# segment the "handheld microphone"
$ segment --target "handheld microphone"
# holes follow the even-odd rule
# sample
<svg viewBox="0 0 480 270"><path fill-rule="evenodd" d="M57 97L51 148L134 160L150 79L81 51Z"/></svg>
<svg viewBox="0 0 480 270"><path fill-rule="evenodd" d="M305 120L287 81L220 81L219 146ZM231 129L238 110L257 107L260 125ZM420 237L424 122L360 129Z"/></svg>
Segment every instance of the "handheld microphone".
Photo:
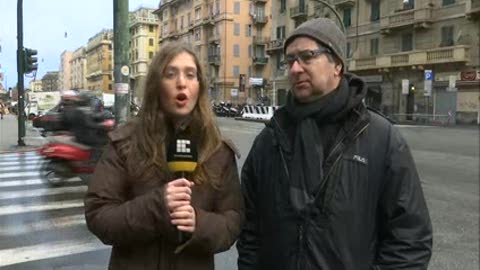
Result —
<svg viewBox="0 0 480 270"><path fill-rule="evenodd" d="M197 164L197 159L198 159L196 146L194 142L186 135L178 134L174 139L169 145L167 149L167 162L169 170L173 173L178 177L182 177L184 178L195 171ZM184 238L184 234L180 231L178 231L178 242L183 243Z"/></svg>

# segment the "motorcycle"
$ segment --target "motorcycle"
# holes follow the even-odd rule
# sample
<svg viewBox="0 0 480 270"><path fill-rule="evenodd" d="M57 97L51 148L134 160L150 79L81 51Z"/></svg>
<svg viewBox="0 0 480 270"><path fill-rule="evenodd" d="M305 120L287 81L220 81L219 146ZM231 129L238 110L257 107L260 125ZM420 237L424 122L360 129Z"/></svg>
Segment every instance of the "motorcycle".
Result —
<svg viewBox="0 0 480 270"><path fill-rule="evenodd" d="M46 183L52 186L59 186L63 184L69 179L78 176L84 182L88 184L92 174L104 150L104 146L98 147L91 147L74 142L74 136L65 134L48 137L49 142L36 151L44 158L40 170L40 178ZM102 122L103 127L108 131L113 129L114 125L114 121L112 119L108 119Z"/></svg>

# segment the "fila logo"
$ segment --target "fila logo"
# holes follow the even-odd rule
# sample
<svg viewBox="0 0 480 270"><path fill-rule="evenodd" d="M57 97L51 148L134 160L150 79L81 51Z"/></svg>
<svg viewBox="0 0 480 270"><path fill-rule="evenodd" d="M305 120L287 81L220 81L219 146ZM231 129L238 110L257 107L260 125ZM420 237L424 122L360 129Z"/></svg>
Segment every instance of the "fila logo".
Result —
<svg viewBox="0 0 480 270"><path fill-rule="evenodd" d="M190 153L191 151L189 147L190 145L190 140L186 140L180 139L176 141L176 152L179 153Z"/></svg>
<svg viewBox="0 0 480 270"><path fill-rule="evenodd" d="M362 157L358 155L354 155L353 158L353 160L355 160L364 164L367 164L367 159L364 157Z"/></svg>

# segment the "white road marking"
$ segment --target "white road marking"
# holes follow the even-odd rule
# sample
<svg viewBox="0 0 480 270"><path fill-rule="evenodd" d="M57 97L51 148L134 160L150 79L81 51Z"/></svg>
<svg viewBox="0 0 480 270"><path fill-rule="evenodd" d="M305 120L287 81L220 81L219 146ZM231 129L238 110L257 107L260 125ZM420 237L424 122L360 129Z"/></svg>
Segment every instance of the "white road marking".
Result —
<svg viewBox="0 0 480 270"><path fill-rule="evenodd" d="M0 226L0 236L17 236L22 235L28 233L51 230L73 227L79 225L86 225L85 217L82 213L78 215L66 216L61 217L51 218L47 220L43 220L31 222L20 224L16 224L9 226Z"/></svg>
<svg viewBox="0 0 480 270"><path fill-rule="evenodd" d="M16 161L18 163L16 164L23 162L23 161L40 160L43 158L39 156L35 156L19 157L3 157L1 153L0 155L0 163L2 163L6 161L8 162L12 161Z"/></svg>
<svg viewBox="0 0 480 270"><path fill-rule="evenodd" d="M14 157L18 158L29 157L35 156L33 157L39 157L39 155L37 153L32 151L33 152L23 152L5 153L0 153L0 158L3 157Z"/></svg>
<svg viewBox="0 0 480 270"><path fill-rule="evenodd" d="M40 169L40 165L32 165L8 166L3 166L3 164L0 164L0 173L11 171L17 171L21 170L23 171L27 170L31 171L32 170L37 171Z"/></svg>
<svg viewBox="0 0 480 270"><path fill-rule="evenodd" d="M23 159L20 163L18 160L14 161L3 161L3 163L0 159L0 167L6 166L19 165L19 164L24 165L29 165L40 164L41 162L41 160L39 159L29 159L31 160L23 161Z"/></svg>
<svg viewBox="0 0 480 270"><path fill-rule="evenodd" d="M4 187L8 187L23 186L33 185L46 184L40 179L28 179L26 180L20 180L4 181L0 181L0 188ZM65 182L77 182L81 181L81 179L77 177L73 178L71 178L66 180Z"/></svg>
<svg viewBox="0 0 480 270"><path fill-rule="evenodd" d="M47 188L33 189L29 190L15 191L0 191L0 200L5 199L13 199L27 197L39 197L43 196L63 194L87 192L87 186L74 186L72 187L67 187Z"/></svg>
<svg viewBox="0 0 480 270"><path fill-rule="evenodd" d="M38 204L33 205L25 204L15 204L3 206L0 206L0 216L14 214L19 214L35 212L63 209L69 208L82 207L84 206L83 200L78 199L76 200L60 201L46 202L40 205Z"/></svg>
<svg viewBox="0 0 480 270"><path fill-rule="evenodd" d="M5 179L17 177L31 177L29 176L38 177L39 175L39 171L36 171L32 172L22 172L6 173L0 174L0 180Z"/></svg>
<svg viewBox="0 0 480 270"><path fill-rule="evenodd" d="M55 258L63 256L71 255L94 251L99 251L109 249L111 248L103 244L97 239L89 238L91 239L68 240L51 242L29 246L14 248L0 250L0 267L5 266L39 260Z"/></svg>

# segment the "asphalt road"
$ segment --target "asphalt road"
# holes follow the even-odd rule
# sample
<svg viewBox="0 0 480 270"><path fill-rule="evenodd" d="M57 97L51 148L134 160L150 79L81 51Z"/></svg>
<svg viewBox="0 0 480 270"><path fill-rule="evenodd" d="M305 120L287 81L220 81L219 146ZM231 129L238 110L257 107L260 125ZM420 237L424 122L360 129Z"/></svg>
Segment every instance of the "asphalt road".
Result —
<svg viewBox="0 0 480 270"><path fill-rule="evenodd" d="M109 253L109 247L104 245L88 232L85 225L82 200L86 187L78 179L68 183L63 188L51 189L42 184L38 178L38 173L40 158L33 153L20 154L19 153L0 154L0 270L46 269L73 270L87 269L92 270L106 269ZM434 230L434 250L429 269L447 270L454 269L462 270L479 269L479 152L479 128L467 127L448 128L442 127L398 126L408 142L416 162L429 208ZM238 163L241 168L255 137L265 124L220 118L218 122L225 137L230 138L235 142L241 155ZM216 270L236 270L237 251L233 246L230 250L216 256Z"/></svg>

